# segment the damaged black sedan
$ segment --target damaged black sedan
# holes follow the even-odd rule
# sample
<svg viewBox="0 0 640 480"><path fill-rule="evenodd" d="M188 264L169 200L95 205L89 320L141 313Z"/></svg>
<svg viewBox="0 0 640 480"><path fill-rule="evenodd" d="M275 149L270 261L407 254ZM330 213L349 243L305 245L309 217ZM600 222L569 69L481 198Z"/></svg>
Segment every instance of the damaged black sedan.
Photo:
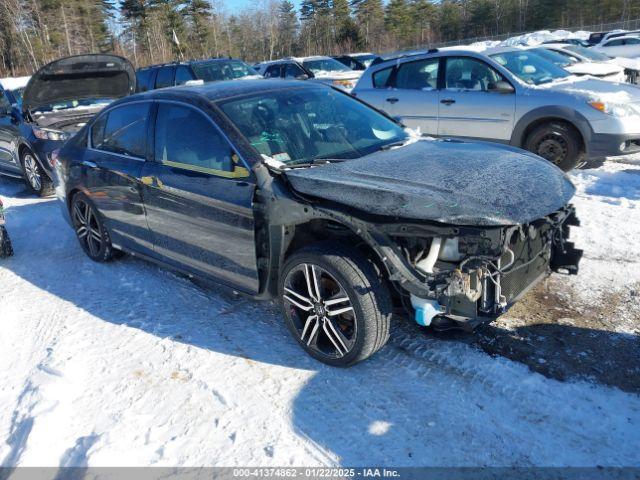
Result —
<svg viewBox="0 0 640 480"><path fill-rule="evenodd" d="M579 224L570 201L575 189L565 174L545 160L518 149L490 144L442 141L417 137L390 118L340 91L322 85L267 80L219 83L159 90L129 97L107 107L54 156L59 199L85 253L96 261L110 260L118 250L156 261L191 276L217 281L259 299L278 299L287 325L297 342L312 356L330 365L347 366L369 357L387 342L392 311L402 308L421 325L468 327L493 320L551 271L576 274L581 254L568 240L570 226Z"/></svg>

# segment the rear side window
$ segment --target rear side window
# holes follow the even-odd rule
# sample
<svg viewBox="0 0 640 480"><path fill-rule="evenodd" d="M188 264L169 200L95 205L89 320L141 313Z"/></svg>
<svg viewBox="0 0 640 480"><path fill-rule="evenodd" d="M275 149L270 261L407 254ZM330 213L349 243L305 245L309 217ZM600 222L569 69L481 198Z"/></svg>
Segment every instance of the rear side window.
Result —
<svg viewBox="0 0 640 480"><path fill-rule="evenodd" d="M390 76L393 69L394 68L390 67L385 69L375 72L372 77L373 83L374 88L386 88L388 85L388 81Z"/></svg>
<svg viewBox="0 0 640 480"><path fill-rule="evenodd" d="M232 171L231 147L210 121L200 112L191 108L170 104L160 104L158 109L155 132L155 160L170 165L175 164L179 167L188 168L198 171L215 174L221 171L228 172Z"/></svg>
<svg viewBox="0 0 640 480"><path fill-rule="evenodd" d="M264 76L267 78L276 78L280 77L280 65L272 65L266 69Z"/></svg>
<svg viewBox="0 0 640 480"><path fill-rule="evenodd" d="M123 155L144 158L146 153L147 119L149 115L150 103L138 103L119 107L112 110L106 115L100 118L94 125L92 129L92 147L105 151ZM100 121L106 120L102 135L100 131Z"/></svg>
<svg viewBox="0 0 640 480"><path fill-rule="evenodd" d="M440 58L432 58L423 60L415 61L402 64L399 68L396 77L396 88L402 89L433 90L437 88L439 64Z"/></svg>
<svg viewBox="0 0 640 480"><path fill-rule="evenodd" d="M175 85L185 85L188 81L195 80L189 68L185 66L179 66L176 68L175 81Z"/></svg>
<svg viewBox="0 0 640 480"><path fill-rule="evenodd" d="M174 72L174 67L162 67L158 72L155 83L155 88L163 88L173 86Z"/></svg>
<svg viewBox="0 0 640 480"><path fill-rule="evenodd" d="M143 92L148 90L149 83L151 74L153 69L146 69L144 70L140 70L136 73L137 81L137 92Z"/></svg>

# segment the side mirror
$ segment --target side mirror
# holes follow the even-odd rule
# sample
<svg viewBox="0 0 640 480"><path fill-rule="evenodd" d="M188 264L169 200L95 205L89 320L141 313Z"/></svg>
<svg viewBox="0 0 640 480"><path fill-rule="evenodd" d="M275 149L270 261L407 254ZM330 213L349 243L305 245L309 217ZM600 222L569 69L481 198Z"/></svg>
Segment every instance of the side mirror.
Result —
<svg viewBox="0 0 640 480"><path fill-rule="evenodd" d="M514 93L515 89L514 88L510 83L506 81L501 80L494 83L489 90L489 91L494 92L505 94L507 94Z"/></svg>

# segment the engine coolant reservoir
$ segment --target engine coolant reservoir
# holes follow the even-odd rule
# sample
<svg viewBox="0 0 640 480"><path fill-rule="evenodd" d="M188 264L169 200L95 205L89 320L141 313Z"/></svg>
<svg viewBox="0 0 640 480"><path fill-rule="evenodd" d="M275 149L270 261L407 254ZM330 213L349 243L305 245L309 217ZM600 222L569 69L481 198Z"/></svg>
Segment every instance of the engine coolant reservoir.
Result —
<svg viewBox="0 0 640 480"><path fill-rule="evenodd" d="M445 239L442 244L438 258L440 260L450 262L456 262L461 260L463 256L459 251L459 241L457 237Z"/></svg>

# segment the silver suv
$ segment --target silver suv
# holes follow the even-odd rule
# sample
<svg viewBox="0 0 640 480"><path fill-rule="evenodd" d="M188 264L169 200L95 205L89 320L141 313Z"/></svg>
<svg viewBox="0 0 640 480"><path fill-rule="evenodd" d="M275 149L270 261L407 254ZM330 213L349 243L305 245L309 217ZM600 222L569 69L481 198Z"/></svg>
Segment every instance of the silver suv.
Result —
<svg viewBox="0 0 640 480"><path fill-rule="evenodd" d="M640 152L640 88L632 85L607 82L587 77L576 77L533 52L515 47L489 50L482 52L458 49L436 50L389 59L373 65L364 73L352 94L397 118L410 127L420 129L421 133L441 137L461 137L494 141L526 149L547 159L566 171L589 162L611 156Z"/></svg>

